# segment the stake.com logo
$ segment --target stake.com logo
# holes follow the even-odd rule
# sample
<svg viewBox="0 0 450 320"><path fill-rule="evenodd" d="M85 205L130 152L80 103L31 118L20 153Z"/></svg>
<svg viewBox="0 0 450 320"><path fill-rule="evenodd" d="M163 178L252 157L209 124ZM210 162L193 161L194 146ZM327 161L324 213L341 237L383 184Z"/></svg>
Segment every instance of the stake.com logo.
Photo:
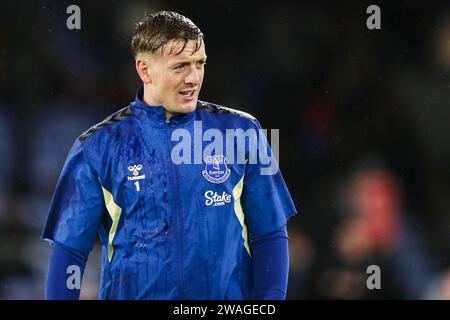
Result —
<svg viewBox="0 0 450 320"><path fill-rule="evenodd" d="M223 191L222 195L220 195L216 192L209 190L204 193L206 199L205 204L208 206L212 206L210 205L217 206L222 206L226 204L231 202L231 195Z"/></svg>

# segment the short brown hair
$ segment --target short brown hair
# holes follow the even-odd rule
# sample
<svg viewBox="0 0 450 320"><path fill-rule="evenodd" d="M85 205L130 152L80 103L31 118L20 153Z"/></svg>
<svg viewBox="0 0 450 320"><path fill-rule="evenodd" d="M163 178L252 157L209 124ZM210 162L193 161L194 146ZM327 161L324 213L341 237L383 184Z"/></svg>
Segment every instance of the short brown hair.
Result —
<svg viewBox="0 0 450 320"><path fill-rule="evenodd" d="M189 40L195 40L196 44L195 53L200 47L204 36L200 29L188 18L175 12L167 11L161 11L147 15L141 22L137 23L132 39L131 44L132 51L135 57L138 53L145 52L153 53L160 48L164 50L165 45L171 40L179 40L183 41L183 47L177 54L181 53Z"/></svg>

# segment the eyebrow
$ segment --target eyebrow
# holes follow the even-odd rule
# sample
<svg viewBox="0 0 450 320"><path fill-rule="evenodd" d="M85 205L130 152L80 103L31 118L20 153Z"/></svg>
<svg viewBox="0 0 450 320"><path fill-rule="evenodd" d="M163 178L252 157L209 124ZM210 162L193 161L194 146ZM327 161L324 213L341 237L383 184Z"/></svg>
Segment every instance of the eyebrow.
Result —
<svg viewBox="0 0 450 320"><path fill-rule="evenodd" d="M189 60L190 61L186 60L182 60L175 62L170 66L172 67L182 65L182 66L187 65L188 65L192 62ZM205 63L207 59L207 57L206 57L199 59L194 62L201 62Z"/></svg>

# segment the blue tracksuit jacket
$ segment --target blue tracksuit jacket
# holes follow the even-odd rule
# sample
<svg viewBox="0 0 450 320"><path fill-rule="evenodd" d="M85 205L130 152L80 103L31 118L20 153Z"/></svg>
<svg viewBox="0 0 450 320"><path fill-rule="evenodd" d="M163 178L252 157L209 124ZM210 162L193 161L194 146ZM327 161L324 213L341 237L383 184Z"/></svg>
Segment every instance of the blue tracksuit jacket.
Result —
<svg viewBox="0 0 450 320"><path fill-rule="evenodd" d="M252 291L250 237L263 235L285 225L289 217L295 214L296 210L280 172L272 175L261 175L260 170L263 165L260 161L229 164L227 150L204 158L198 163L174 163L172 156L179 140L174 140L178 133L194 135L195 127L201 120L202 129L216 129L225 135L227 129L260 129L258 121L249 114L198 100L196 111L185 114L176 114L166 121L163 106L147 106L142 102L142 87L133 103L94 126L78 137L69 153L57 184L42 237L49 242L55 241L77 250L88 253L92 248L96 235L100 235L102 246L102 266L99 299L248 299ZM211 142L201 141L203 149ZM192 150L191 162L194 162L195 154ZM237 155L239 146L232 151Z"/></svg>

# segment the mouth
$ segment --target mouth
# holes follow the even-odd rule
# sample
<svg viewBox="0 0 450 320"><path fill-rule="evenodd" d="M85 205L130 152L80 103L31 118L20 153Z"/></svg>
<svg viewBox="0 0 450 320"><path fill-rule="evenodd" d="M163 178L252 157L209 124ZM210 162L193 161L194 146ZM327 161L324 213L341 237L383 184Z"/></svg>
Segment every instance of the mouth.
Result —
<svg viewBox="0 0 450 320"><path fill-rule="evenodd" d="M192 90L184 90L179 92L185 100L189 101L193 99L195 95L196 89Z"/></svg>

